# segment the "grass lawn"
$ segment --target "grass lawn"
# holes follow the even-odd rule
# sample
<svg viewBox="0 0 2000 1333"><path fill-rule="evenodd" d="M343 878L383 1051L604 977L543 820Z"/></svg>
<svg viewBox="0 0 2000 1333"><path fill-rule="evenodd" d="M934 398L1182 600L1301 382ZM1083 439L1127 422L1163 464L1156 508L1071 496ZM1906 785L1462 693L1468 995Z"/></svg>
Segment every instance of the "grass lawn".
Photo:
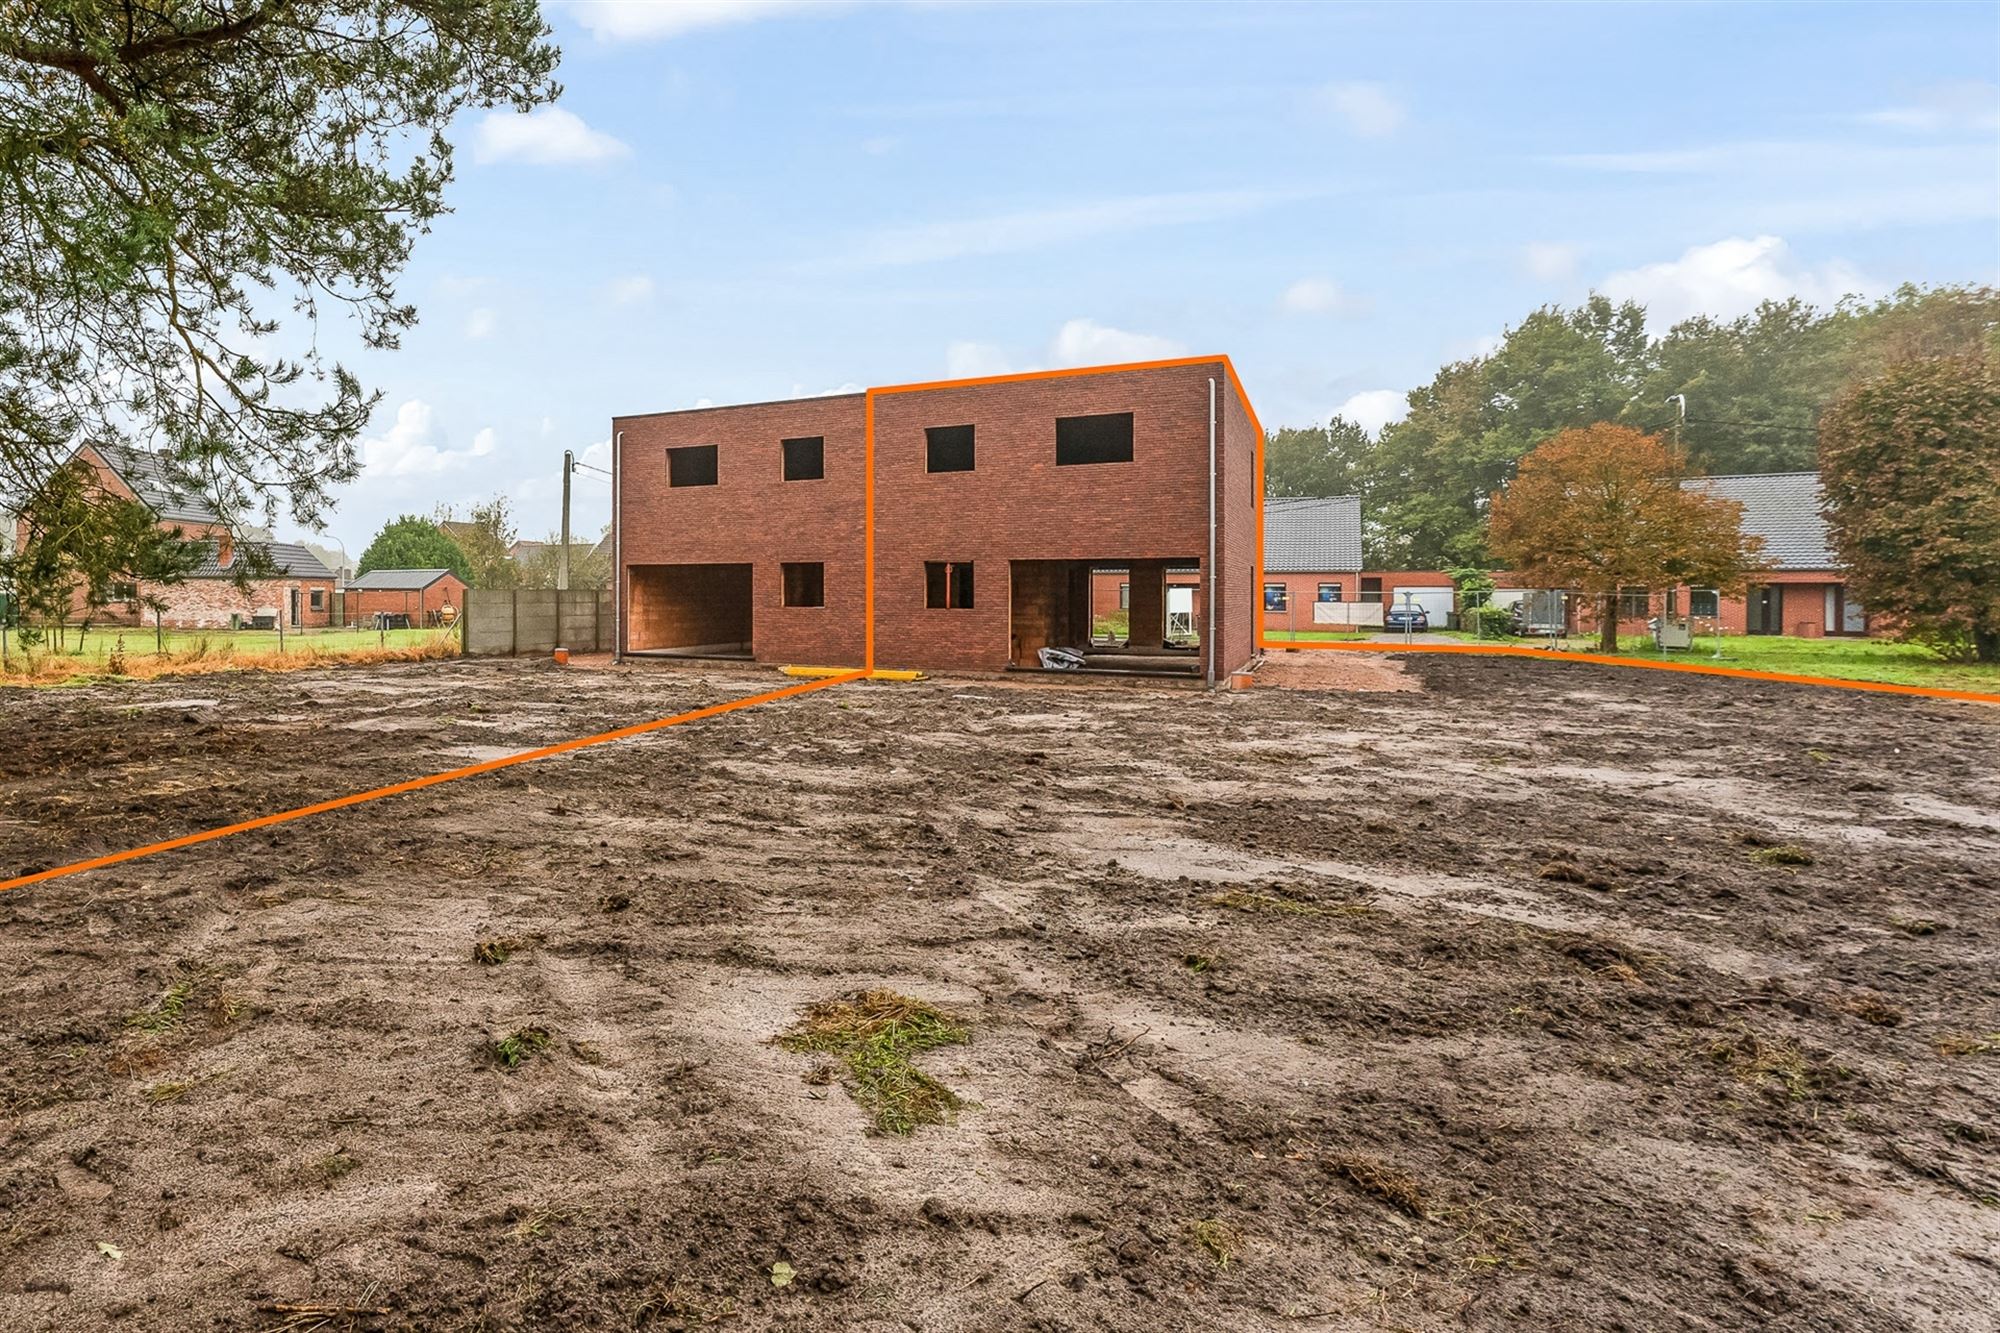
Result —
<svg viewBox="0 0 2000 1333"><path fill-rule="evenodd" d="M10 633L6 659L0 667L0 684L58 684L117 676L140 678L236 669L291 670L337 661L415 660L454 656L460 651L457 629L374 630L354 628L287 632L282 643L274 630L169 631L157 638L147 629L92 630L79 648L73 629L60 649L41 644L24 651Z"/></svg>
<svg viewBox="0 0 2000 1333"><path fill-rule="evenodd" d="M280 651L280 637L275 630L165 630L158 644L152 628L93 628L88 632L79 651L73 626L62 650L39 644L34 653L75 660L79 667L108 658L121 641L127 658L154 656L163 649L165 655L178 656L200 651L237 656L252 656ZM365 649L414 647L457 631L434 629L389 630L381 634L371 628L287 630L282 645L285 651L311 650L331 655ZM10 653L21 651L17 639L9 647Z"/></svg>
<svg viewBox="0 0 2000 1333"><path fill-rule="evenodd" d="M1815 639L1780 636L1723 636L1720 657L1716 657L1716 639L1699 638L1693 651L1661 654L1648 636L1622 638L1620 654L1638 657L1656 657L1781 673L2000 693L2000 665L1949 662L1922 645L1887 640L1830 638Z"/></svg>

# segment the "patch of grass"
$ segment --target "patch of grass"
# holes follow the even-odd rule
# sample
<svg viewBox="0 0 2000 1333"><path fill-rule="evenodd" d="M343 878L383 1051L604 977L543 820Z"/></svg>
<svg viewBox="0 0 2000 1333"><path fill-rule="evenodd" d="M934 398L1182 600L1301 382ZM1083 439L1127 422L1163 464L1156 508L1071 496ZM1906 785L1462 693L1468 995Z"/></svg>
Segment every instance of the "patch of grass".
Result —
<svg viewBox="0 0 2000 1333"><path fill-rule="evenodd" d="M82 649L35 649L11 654L0 674L0 685L59 685L106 679L144 679L161 676L245 669L280 671L307 669L338 662L361 663L432 660L460 655L459 633L455 628L378 631L370 629L329 630L286 633L280 652L280 636L270 631L237 631L167 632L163 637L164 651L155 651L153 634L145 634L137 646L92 634Z"/></svg>
<svg viewBox="0 0 2000 1333"><path fill-rule="evenodd" d="M1902 1009L1890 1003L1882 996L1870 992L1847 998L1842 1006L1846 1011L1873 1025L1887 1027L1899 1025L1907 1015Z"/></svg>
<svg viewBox="0 0 2000 1333"><path fill-rule="evenodd" d="M1325 1161L1336 1174L1367 1194L1398 1209L1413 1218L1422 1219L1427 1216L1427 1205L1422 1187L1416 1179L1377 1160L1356 1153L1343 1152L1330 1155Z"/></svg>
<svg viewBox="0 0 2000 1333"><path fill-rule="evenodd" d="M147 1086L142 1094L149 1100L157 1104L173 1103L181 1100L196 1084L192 1081L165 1081Z"/></svg>
<svg viewBox="0 0 2000 1333"><path fill-rule="evenodd" d="M849 1093L871 1114L877 1132L908 1135L922 1124L946 1123L962 1104L958 1096L912 1063L913 1057L940 1047L968 1042L970 1032L959 1020L923 1001L882 988L810 1006L794 1029L777 1039L785 1050L833 1055L847 1068Z"/></svg>
<svg viewBox="0 0 2000 1333"><path fill-rule="evenodd" d="M524 1212L517 1219L511 1231L512 1238L518 1242L523 1242L542 1236L553 1226L569 1221L572 1214L554 1210L533 1210Z"/></svg>
<svg viewBox="0 0 2000 1333"><path fill-rule="evenodd" d="M1926 918L1913 918L1891 917L1890 924L1896 929L1914 937L1928 937L1948 928L1945 924Z"/></svg>
<svg viewBox="0 0 2000 1333"><path fill-rule="evenodd" d="M519 1029L492 1043L490 1049L501 1065L510 1070L517 1068L527 1060L544 1052L552 1042L551 1034L545 1029L531 1026Z"/></svg>
<svg viewBox="0 0 2000 1333"><path fill-rule="evenodd" d="M1183 957L1182 962L1190 971L1198 974L1208 972L1218 967L1221 961L1218 956L1195 953L1189 953Z"/></svg>
<svg viewBox="0 0 2000 1333"><path fill-rule="evenodd" d="M1826 1087L1826 1071L1820 1068L1799 1043L1789 1038L1767 1039L1746 1028L1710 1043L1707 1049L1708 1056L1741 1082L1758 1086L1775 1086L1793 1101L1802 1101L1814 1097Z"/></svg>
<svg viewBox="0 0 2000 1333"><path fill-rule="evenodd" d="M1771 866L1803 866L1813 864L1815 858L1808 850L1793 844L1786 844L1761 848L1751 853L1751 859L1760 864Z"/></svg>
<svg viewBox="0 0 2000 1333"><path fill-rule="evenodd" d="M184 1017L187 1004L195 989L194 979L186 978L170 984L151 1009L129 1015L126 1020L127 1026L153 1033L161 1033L177 1027Z"/></svg>
<svg viewBox="0 0 2000 1333"><path fill-rule="evenodd" d="M210 998L206 1006L211 1022L219 1026L225 1026L235 1021L249 1010L250 1006L246 999L229 991L220 991Z"/></svg>
<svg viewBox="0 0 2000 1333"><path fill-rule="evenodd" d="M522 947L521 941L511 937L495 937L476 941L472 951L474 961L485 966L495 966L505 962L513 953Z"/></svg>
<svg viewBox="0 0 2000 1333"><path fill-rule="evenodd" d="M1964 1034L1948 1034L1936 1040L1935 1045L1940 1054L1952 1058L1991 1054L2000 1050L2000 1032L1982 1035Z"/></svg>
<svg viewBox="0 0 2000 1333"><path fill-rule="evenodd" d="M328 1183L336 1182L352 1172L359 1165L358 1161L344 1150L337 1150L314 1162L313 1173Z"/></svg>
<svg viewBox="0 0 2000 1333"><path fill-rule="evenodd" d="M1219 1219L1207 1218L1192 1222L1187 1229L1190 1239L1210 1256L1219 1268L1226 1268L1240 1251L1242 1242L1240 1234L1237 1230Z"/></svg>

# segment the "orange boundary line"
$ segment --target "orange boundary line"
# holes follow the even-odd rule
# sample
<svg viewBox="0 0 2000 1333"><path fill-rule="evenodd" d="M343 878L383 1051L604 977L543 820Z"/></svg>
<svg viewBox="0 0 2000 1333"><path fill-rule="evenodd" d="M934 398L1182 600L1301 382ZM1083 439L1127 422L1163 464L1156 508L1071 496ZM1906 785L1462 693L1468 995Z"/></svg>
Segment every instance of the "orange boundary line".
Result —
<svg viewBox="0 0 2000 1333"><path fill-rule="evenodd" d="M0 883L0 893L157 854L431 787L436 785L635 736L822 689L861 678L866 672L855 672L795 685L642 723L635 724L385 786L24 875Z"/></svg>
<svg viewBox="0 0 2000 1333"><path fill-rule="evenodd" d="M1450 643L1400 643L1270 640L1262 646L1275 650L1328 650L1396 653L1405 652L1518 656L1536 659L1676 672L1934 698L2000 704L2000 694L1872 681L1843 680L1689 662L1674 662L1622 656L1588 654L1515 645Z"/></svg>

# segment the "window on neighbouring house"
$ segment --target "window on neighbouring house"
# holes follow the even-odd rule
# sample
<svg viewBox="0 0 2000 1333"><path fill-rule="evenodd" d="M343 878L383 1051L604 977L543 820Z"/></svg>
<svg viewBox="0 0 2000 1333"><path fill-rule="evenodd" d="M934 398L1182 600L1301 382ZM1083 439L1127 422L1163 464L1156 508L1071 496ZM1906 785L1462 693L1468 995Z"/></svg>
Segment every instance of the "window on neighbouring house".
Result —
<svg viewBox="0 0 2000 1333"><path fill-rule="evenodd" d="M974 427L970 425L926 427L927 457L927 472L961 472L974 470Z"/></svg>
<svg viewBox="0 0 2000 1333"><path fill-rule="evenodd" d="M822 607L824 603L824 563L781 563L783 582L782 605L789 607Z"/></svg>
<svg viewBox="0 0 2000 1333"><path fill-rule="evenodd" d="M1618 600L1618 618L1623 619L1644 619L1651 614L1651 599L1649 590L1641 588L1632 588L1628 587L1619 589Z"/></svg>
<svg viewBox="0 0 2000 1333"><path fill-rule="evenodd" d="M1120 582L1119 587L1118 607L1122 610L1129 610L1130 604L1130 582Z"/></svg>
<svg viewBox="0 0 2000 1333"><path fill-rule="evenodd" d="M1282 583L1266 583L1263 588L1264 609L1268 612L1282 612L1288 610L1288 587Z"/></svg>
<svg viewBox="0 0 2000 1333"><path fill-rule="evenodd" d="M1058 418L1056 422L1056 461L1058 465L1073 465L1130 462L1133 458L1133 414L1129 412Z"/></svg>
<svg viewBox="0 0 2000 1333"><path fill-rule="evenodd" d="M927 562L925 566L927 607L931 609L965 609L973 607L973 564L969 562Z"/></svg>
<svg viewBox="0 0 2000 1333"><path fill-rule="evenodd" d="M323 589L315 588L310 591L310 609L316 612L323 610L325 593Z"/></svg>
<svg viewBox="0 0 2000 1333"><path fill-rule="evenodd" d="M671 448L667 449L670 487L683 487L716 485L718 481L718 450L716 445Z"/></svg>
<svg viewBox="0 0 2000 1333"><path fill-rule="evenodd" d="M1319 583L1318 588L1318 600L1322 602L1341 602L1343 598L1343 586L1339 583Z"/></svg>
<svg viewBox="0 0 2000 1333"><path fill-rule="evenodd" d="M1689 614L1696 617L1717 618L1719 614L1719 596L1716 590L1691 589L1689 595Z"/></svg>
<svg viewBox="0 0 2000 1333"><path fill-rule="evenodd" d="M138 591L136 583L126 582L114 583L110 590L110 601L137 601Z"/></svg>
<svg viewBox="0 0 2000 1333"><path fill-rule="evenodd" d="M1360 581L1360 601L1365 604L1379 604L1383 602L1382 580L1378 577L1363 577Z"/></svg>
<svg viewBox="0 0 2000 1333"><path fill-rule="evenodd" d="M783 456L783 480L790 481L824 479L824 437L798 437L781 441Z"/></svg>

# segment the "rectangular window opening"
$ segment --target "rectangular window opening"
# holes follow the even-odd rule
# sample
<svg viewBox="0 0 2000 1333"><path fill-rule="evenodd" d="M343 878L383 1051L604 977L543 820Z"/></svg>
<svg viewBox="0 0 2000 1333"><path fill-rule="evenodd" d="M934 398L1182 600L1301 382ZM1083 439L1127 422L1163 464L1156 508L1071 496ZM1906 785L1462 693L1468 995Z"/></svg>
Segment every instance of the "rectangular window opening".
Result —
<svg viewBox="0 0 2000 1333"><path fill-rule="evenodd" d="M1623 619L1645 619L1651 614L1651 599L1649 589L1625 587L1618 591L1618 618Z"/></svg>
<svg viewBox="0 0 2000 1333"><path fill-rule="evenodd" d="M324 609L324 589L315 588L310 591L310 610L317 611Z"/></svg>
<svg viewBox="0 0 2000 1333"><path fill-rule="evenodd" d="M824 564L819 562L801 563L786 562L781 564L783 583L782 605L789 607L824 607Z"/></svg>
<svg viewBox="0 0 2000 1333"><path fill-rule="evenodd" d="M800 437L781 440L783 459L783 480L788 481L815 480L824 478L824 437Z"/></svg>
<svg viewBox="0 0 2000 1333"><path fill-rule="evenodd" d="M1343 586L1338 583L1319 583L1318 588L1318 601L1327 602L1337 603L1343 601Z"/></svg>
<svg viewBox="0 0 2000 1333"><path fill-rule="evenodd" d="M974 470L974 427L970 425L926 427L927 472L968 472Z"/></svg>
<svg viewBox="0 0 2000 1333"><path fill-rule="evenodd" d="M667 448L669 487L708 486L718 483L718 448L714 445Z"/></svg>
<svg viewBox="0 0 2000 1333"><path fill-rule="evenodd" d="M1058 465L1078 465L1131 462L1133 458L1133 413L1128 412L1058 418L1056 422L1056 461Z"/></svg>
<svg viewBox="0 0 2000 1333"><path fill-rule="evenodd" d="M1288 610L1288 589L1285 583L1266 583L1263 588L1264 609L1268 612L1282 612Z"/></svg>
<svg viewBox="0 0 2000 1333"><path fill-rule="evenodd" d="M925 562L927 608L933 609L968 609L973 607L973 564L969 562Z"/></svg>
<svg viewBox="0 0 2000 1333"><path fill-rule="evenodd" d="M1716 590L1691 589L1689 595L1689 614L1693 616L1714 619L1719 615L1719 597Z"/></svg>
<svg viewBox="0 0 2000 1333"><path fill-rule="evenodd" d="M1364 604L1379 604L1384 601L1381 577L1363 577L1360 581L1360 601Z"/></svg>

